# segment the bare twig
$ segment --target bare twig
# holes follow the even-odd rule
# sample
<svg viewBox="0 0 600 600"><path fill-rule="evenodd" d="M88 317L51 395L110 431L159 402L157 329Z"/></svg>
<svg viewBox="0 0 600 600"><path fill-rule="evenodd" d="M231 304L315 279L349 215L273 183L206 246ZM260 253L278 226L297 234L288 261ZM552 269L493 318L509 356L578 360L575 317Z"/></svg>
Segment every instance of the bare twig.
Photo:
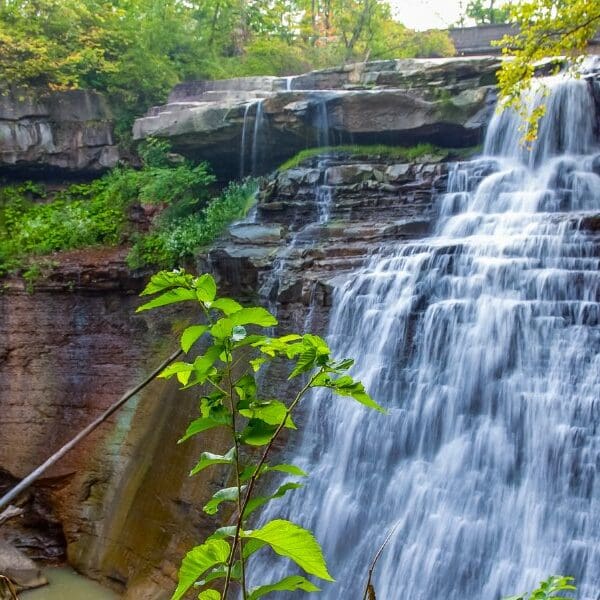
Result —
<svg viewBox="0 0 600 600"><path fill-rule="evenodd" d="M398 520L394 525L377 551L370 566L368 573L368 577L363 596L363 600L376 600L375 591L372 581L372 576L376 565L383 551L395 532L399 525L401 520Z"/></svg>
<svg viewBox="0 0 600 600"><path fill-rule="evenodd" d="M22 508L10 505L0 514L0 525L6 521L13 518L17 517L23 514L24 510Z"/></svg>
<svg viewBox="0 0 600 600"><path fill-rule="evenodd" d="M7 506L10 502L35 481L50 467L54 464L82 440L86 437L120 408L132 397L152 381L165 367L176 359L182 352L182 350L177 350L157 367L154 371L140 383L126 393L103 413L51 456L43 463L22 480L11 490L0 499L0 510Z"/></svg>

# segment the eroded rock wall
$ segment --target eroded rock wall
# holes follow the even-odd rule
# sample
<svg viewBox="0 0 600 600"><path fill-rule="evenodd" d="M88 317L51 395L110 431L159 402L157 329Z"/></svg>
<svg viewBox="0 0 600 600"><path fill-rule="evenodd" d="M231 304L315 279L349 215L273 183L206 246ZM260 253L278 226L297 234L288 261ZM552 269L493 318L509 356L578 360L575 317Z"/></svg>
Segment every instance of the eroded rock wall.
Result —
<svg viewBox="0 0 600 600"><path fill-rule="evenodd" d="M89 175L105 171L118 163L119 153L113 133L113 116L105 98L97 92L82 90L55 92L17 91L0 96L0 173L7 175L33 176L70 175Z"/></svg>
<svg viewBox="0 0 600 600"><path fill-rule="evenodd" d="M427 141L446 147L464 147L478 144L494 105L495 73L499 66L499 58L474 58L389 60L364 63L310 73L291 78L246 78L216 82L186 82L175 87L166 105L152 108L145 116L136 120L133 131L135 140L153 136L168 139L177 151L197 160L210 160L221 176L268 172L301 149L323 145L362 144L410 145Z"/></svg>

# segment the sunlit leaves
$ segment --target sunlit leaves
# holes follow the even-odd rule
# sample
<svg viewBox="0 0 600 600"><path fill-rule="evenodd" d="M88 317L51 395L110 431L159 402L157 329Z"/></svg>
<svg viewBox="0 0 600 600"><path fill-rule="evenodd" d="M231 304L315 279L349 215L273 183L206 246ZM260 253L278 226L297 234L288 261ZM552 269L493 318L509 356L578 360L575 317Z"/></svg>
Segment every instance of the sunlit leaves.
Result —
<svg viewBox="0 0 600 600"><path fill-rule="evenodd" d="M239 496L237 487L231 487L227 488L224 488L216 492L211 499L203 508L206 513L211 515L216 513L220 505L224 502L233 502L237 501Z"/></svg>
<svg viewBox="0 0 600 600"><path fill-rule="evenodd" d="M247 521L268 502L282 498L303 485L295 481L283 481L272 494L256 495L254 487L258 479L270 473L303 477L307 474L295 465L286 463L271 465L266 460L277 436L284 428L295 429L291 413L311 388L326 387L338 395L350 397L370 408L382 410L360 383L347 374L353 363L352 359L334 360L325 339L311 334L270 337L256 332L263 328L276 326L278 320L265 309L258 307L243 307L236 301L226 298L217 298L217 290L212 276L192 277L181 271L155 275L146 289L146 294L160 294L142 309L146 309L192 299L203 318L203 323L189 325L184 331L179 342L186 353L201 339L206 342L204 351L191 362L179 361L168 366L160 375L164 378L176 377L185 390L202 386L199 408L200 415L190 423L180 442L218 427L224 427L234 447L225 453L203 452L190 474L195 475L210 467L222 465L231 469L233 474L228 487L217 490L203 508L208 515L215 515L223 503L229 503L237 523L216 530L203 545L196 548L185 558L175 598L181 597L193 582L200 588L217 579L240 580L243 565L249 556L267 546L279 555L289 558L307 573L331 581L320 546L310 532L288 521L274 520L255 530L247 530ZM290 379L299 378L298 385L290 384L294 391L287 402L262 396L254 373L273 360L289 364ZM272 593L298 590L309 592L319 589L304 577L295 575L253 590L248 596L255 600ZM205 589L199 597L210 600L219 598L219 591ZM238 450L243 446L266 447L257 452ZM258 462L246 464L246 460L253 455L262 456Z"/></svg>
<svg viewBox="0 0 600 600"><path fill-rule="evenodd" d="M249 596L247 600L257 600L267 594L272 592L281 591L295 591L300 590L308 592L315 592L320 591L320 589L304 577L296 575L297 576L289 576L274 584L264 585L254 589Z"/></svg>
<svg viewBox="0 0 600 600"><path fill-rule="evenodd" d="M210 568L226 562L229 556L230 550L230 545L224 540L210 540L203 544L192 549L185 557L182 562L179 573L179 582L171 600L178 600L183 597L189 588Z"/></svg>
<svg viewBox="0 0 600 600"><path fill-rule="evenodd" d="M572 596L555 595L560 592L567 591L575 591L576 587L573 585L574 577L557 576L553 576L541 582L538 588L529 594L518 595L503 599L507 600L573 600Z"/></svg>
<svg viewBox="0 0 600 600"><path fill-rule="evenodd" d="M501 46L504 54L512 56L510 60L503 61L498 76L500 96L505 100L505 104L519 111L528 122L528 129L524 133L524 141L531 141L537 134L538 122L545 112L541 103L531 114L527 114L523 97L530 89L536 69L536 63L551 57L567 57L576 58L584 54L588 42L595 34L600 26L600 3L587 0L527 0L510 4L511 21L516 25L514 34L505 36L496 45Z"/></svg>
<svg viewBox="0 0 600 600"><path fill-rule="evenodd" d="M181 288L175 288L166 292L137 308L136 312L140 312L163 306L165 306L180 302L194 300L196 299L196 292L193 290Z"/></svg>
<svg viewBox="0 0 600 600"><path fill-rule="evenodd" d="M185 329L181 337L181 346L183 351L187 353L193 345L202 335L208 331L208 326L204 325L194 325Z"/></svg>
<svg viewBox="0 0 600 600"><path fill-rule="evenodd" d="M194 475L210 466L220 464L234 464L235 456L235 448L231 448L225 455L214 454L209 452L203 452L201 455L200 460L192 470L191 469L190 475Z"/></svg>
<svg viewBox="0 0 600 600"><path fill-rule="evenodd" d="M260 529L244 532L243 537L262 541L269 545L276 553L290 559L306 572L328 581L334 581L327 569L320 545L310 532L295 524L286 520L277 519L270 522Z"/></svg>

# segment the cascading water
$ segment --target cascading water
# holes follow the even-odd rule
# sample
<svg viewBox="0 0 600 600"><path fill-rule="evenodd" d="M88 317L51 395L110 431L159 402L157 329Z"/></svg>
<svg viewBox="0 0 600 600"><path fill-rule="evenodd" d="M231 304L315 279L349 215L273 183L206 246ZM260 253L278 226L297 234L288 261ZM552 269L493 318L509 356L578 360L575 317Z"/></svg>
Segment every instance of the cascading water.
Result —
<svg viewBox="0 0 600 600"><path fill-rule="evenodd" d="M316 532L337 582L325 586L321 598L361 598L368 564L393 524L399 525L378 564L374 581L378 599L492 600L529 589L551 573L576 576L581 600L600 599L600 301L600 238L583 226L587 217L600 214L600 154L594 137L596 109L585 80L545 79L550 91L538 139L529 152L519 144L521 119L510 110L495 116L488 131L483 158L454 166L440 208L435 235L417 242L384 248L335 292L328 337L336 356L358 358L355 374L390 412L386 417L324 394L307 401L302 437L294 442L293 461L310 472L308 483L283 506L270 505L268 517L287 515ZM269 564L273 582L279 569Z"/></svg>
<svg viewBox="0 0 600 600"><path fill-rule="evenodd" d="M251 174L256 174L260 158L260 138L264 124L264 98L247 103L244 110L240 149L240 179L246 175L246 157L248 150L248 134L250 114L254 107L254 117L253 130L250 149L251 167Z"/></svg>

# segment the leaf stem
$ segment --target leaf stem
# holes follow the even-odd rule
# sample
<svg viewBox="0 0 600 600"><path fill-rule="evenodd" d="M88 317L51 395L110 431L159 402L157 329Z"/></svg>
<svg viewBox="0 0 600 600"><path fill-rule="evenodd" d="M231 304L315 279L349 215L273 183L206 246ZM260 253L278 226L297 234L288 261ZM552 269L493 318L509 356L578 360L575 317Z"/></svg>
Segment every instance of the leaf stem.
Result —
<svg viewBox="0 0 600 600"><path fill-rule="evenodd" d="M231 554L228 563L228 569L227 576L224 588L223 598L225 599L229 587L231 566L233 565L232 557L239 542L244 512L248 504L256 482L260 474L260 472L277 437L283 429L288 418L301 399L311 387L316 378L324 371L321 369L314 375L310 379L297 394L294 400L287 409L285 416L271 438L265 449L257 466L249 481L244 499L239 510L239 514L234 537Z"/></svg>

